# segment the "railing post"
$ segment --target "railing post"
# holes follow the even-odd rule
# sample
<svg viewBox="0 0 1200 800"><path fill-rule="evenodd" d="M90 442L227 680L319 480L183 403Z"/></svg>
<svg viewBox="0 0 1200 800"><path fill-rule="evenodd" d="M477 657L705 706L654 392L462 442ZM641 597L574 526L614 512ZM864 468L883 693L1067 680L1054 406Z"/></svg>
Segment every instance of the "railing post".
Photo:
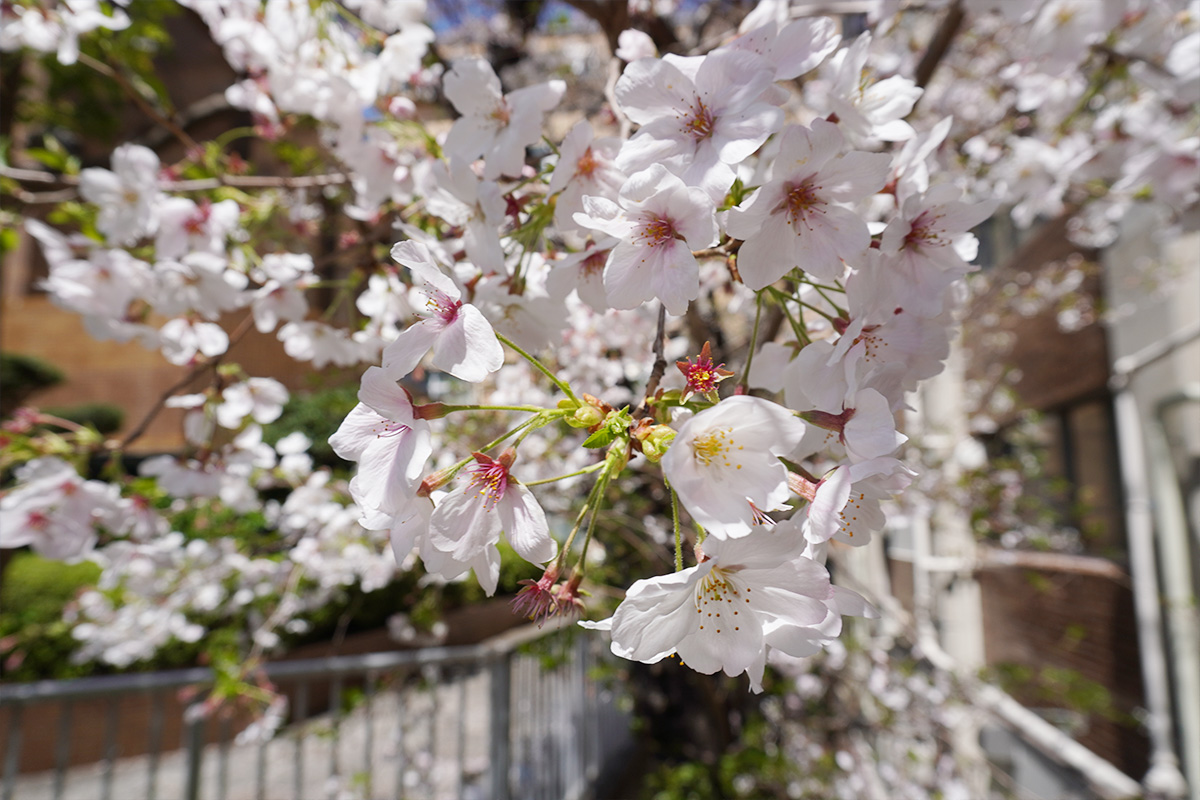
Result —
<svg viewBox="0 0 1200 800"><path fill-rule="evenodd" d="M11 706L8 729L7 750L5 757L2 788L0 794L4 800L12 800L16 780L20 762L23 705L19 702Z"/></svg>
<svg viewBox="0 0 1200 800"><path fill-rule="evenodd" d="M200 710L201 701L197 701L185 711L184 745L186 752L186 769L184 791L184 800L199 800L201 783L206 718Z"/></svg>
<svg viewBox="0 0 1200 800"><path fill-rule="evenodd" d="M492 800L510 800L511 745L510 736L511 712L511 653L507 652L500 655L490 666L490 759L491 795Z"/></svg>

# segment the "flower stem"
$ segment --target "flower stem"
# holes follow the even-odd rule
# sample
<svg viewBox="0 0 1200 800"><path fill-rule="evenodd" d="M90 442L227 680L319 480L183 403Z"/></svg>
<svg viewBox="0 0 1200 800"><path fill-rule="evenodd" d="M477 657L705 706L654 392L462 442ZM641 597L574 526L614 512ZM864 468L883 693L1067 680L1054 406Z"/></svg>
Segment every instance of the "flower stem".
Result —
<svg viewBox="0 0 1200 800"><path fill-rule="evenodd" d="M533 481L522 481L523 485L528 486L533 486L551 483L597 471L607 466L605 460L574 472L550 478Z"/></svg>
<svg viewBox="0 0 1200 800"><path fill-rule="evenodd" d="M756 312L752 332L752 336L748 348L746 361L741 381L740 382L741 386L748 388L748 378L756 348L760 329L760 325L762 310L762 292L756 293Z"/></svg>
<svg viewBox="0 0 1200 800"><path fill-rule="evenodd" d="M595 496L595 500L580 557L577 563L577 568L582 576L586 570L586 559L588 548L592 539L599 512L600 505L603 500L609 482L612 476L612 469L604 471L597 482L598 491ZM606 464L611 464L606 459Z"/></svg>
<svg viewBox="0 0 1200 800"><path fill-rule="evenodd" d="M533 406L486 405L478 404L452 405L447 404L441 407L447 413L452 413L462 411L515 411L528 412L537 414L548 410L541 407Z"/></svg>
<svg viewBox="0 0 1200 800"><path fill-rule="evenodd" d="M818 307L801 300L802 301L798 301L801 306L807 308L823 317L832 324L837 319Z"/></svg>
<svg viewBox="0 0 1200 800"><path fill-rule="evenodd" d="M675 543L675 567L677 572L683 569L682 539L679 515L678 496L668 482L667 486L670 492Z"/></svg>
<svg viewBox="0 0 1200 800"><path fill-rule="evenodd" d="M501 333L496 332L497 339L502 343L527 360L548 378L573 401L578 403L578 400L568 385L559 378L537 359Z"/></svg>

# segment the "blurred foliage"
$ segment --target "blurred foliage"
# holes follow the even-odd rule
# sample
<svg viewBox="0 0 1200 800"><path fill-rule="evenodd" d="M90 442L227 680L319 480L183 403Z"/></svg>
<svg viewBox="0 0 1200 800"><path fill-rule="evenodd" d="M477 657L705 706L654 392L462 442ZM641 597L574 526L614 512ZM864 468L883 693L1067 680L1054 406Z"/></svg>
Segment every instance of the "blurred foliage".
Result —
<svg viewBox="0 0 1200 800"><path fill-rule="evenodd" d="M1029 410L1014 423L986 440L987 458L978 468L964 471L960 484L966 495L966 502L970 509L970 523L977 539L996 546L1040 550L1077 551L1088 537L1097 534L1092 530L1081 530L1088 508L1074 494L1072 483L1057 468L1048 429L1050 421Z"/></svg>
<svg viewBox="0 0 1200 800"><path fill-rule="evenodd" d="M87 669L71 665L69 657L76 645L68 624L63 619L63 609L82 589L94 586L102 569L90 560L72 564L48 559L30 552L14 553L4 569L0 583L0 671L7 680L35 680L50 677L75 677L86 673Z"/></svg>
<svg viewBox="0 0 1200 800"><path fill-rule="evenodd" d="M337 456L333 451L328 441L348 414L357 404L358 382L313 391L293 393L285 406L280 418L264 427L264 441L273 445L286 435L298 431L306 435L313 442L308 452L313 459L315 466L348 469L351 465Z"/></svg>
<svg viewBox="0 0 1200 800"><path fill-rule="evenodd" d="M1063 709L1085 715L1094 715L1110 721L1135 726L1139 724L1135 718L1118 708L1110 691L1103 685L1084 676L1077 670L1054 666L1042 666L1038 667L1010 662L990 666L983 677L1017 697L1023 704L1035 707Z"/></svg>
<svg viewBox="0 0 1200 800"><path fill-rule="evenodd" d="M111 151L123 136L123 112L131 106L125 91L134 90L147 102L168 116L175 111L155 66L155 58L171 48L172 42L165 25L168 19L183 12L182 6L172 0L131 0L127 8L131 24L125 29L80 37L80 60L75 64L61 65L54 52L33 56L38 59L38 70L23 68L21 78L32 81L39 72L46 89L36 92L16 91L15 118L34 123L43 135L42 146L32 153L51 169L66 173L78 172L81 165L75 155L84 142L95 152ZM118 72L131 89L125 90L108 73Z"/></svg>
<svg viewBox="0 0 1200 800"><path fill-rule="evenodd" d="M32 356L8 352L0 352L0 416L10 416L31 395L59 384L66 378L62 371L45 360Z"/></svg>

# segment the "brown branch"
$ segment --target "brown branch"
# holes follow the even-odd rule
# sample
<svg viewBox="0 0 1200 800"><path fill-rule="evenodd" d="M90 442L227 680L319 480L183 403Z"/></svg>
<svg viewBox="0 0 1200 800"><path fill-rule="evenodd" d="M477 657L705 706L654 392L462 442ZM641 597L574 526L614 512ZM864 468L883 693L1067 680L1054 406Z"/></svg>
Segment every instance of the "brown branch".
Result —
<svg viewBox="0 0 1200 800"><path fill-rule="evenodd" d="M109 450L122 451L143 435L171 397L191 383L203 373L211 369L215 371L225 357L248 332L253 322L253 314L246 317L230 337L230 342L225 352L205 361L194 364L185 376L162 393L156 403L133 430Z"/></svg>
<svg viewBox="0 0 1200 800"><path fill-rule="evenodd" d="M664 352L666 307L660 303L654 349L655 359L645 392L634 417L641 417L649 401L656 394L660 382L665 373L667 365Z"/></svg>
<svg viewBox="0 0 1200 800"><path fill-rule="evenodd" d="M212 178L178 181L165 181L158 184L160 190L180 192L213 190L224 186L247 189L285 188L289 189L312 188L346 184L350 179L345 173L325 173L316 175L300 176L250 176L224 175ZM80 179L78 175L61 175L43 171L23 169L0 165L0 178L9 178L21 182L47 184L64 184L71 187L78 186ZM72 188L36 193L19 189L13 192L14 197L27 204L62 202L76 197L76 190Z"/></svg>
<svg viewBox="0 0 1200 800"><path fill-rule="evenodd" d="M307 176L247 176L225 175L214 178L160 183L160 187L165 191L200 191L226 186L237 188L312 188L349 183L349 176L343 173L326 173Z"/></svg>
<svg viewBox="0 0 1200 800"><path fill-rule="evenodd" d="M954 4L948 9L946 14L917 67L914 79L917 85L923 88L927 86L939 65L947 53L965 18L960 1L955 0Z"/></svg>
<svg viewBox="0 0 1200 800"><path fill-rule="evenodd" d="M149 117L158 124L171 132L189 151L199 147L198 143L174 121L165 116L152 106L137 88L132 85L119 69L99 61L84 53L79 53L78 60L82 63L111 78L132 98L137 106Z"/></svg>

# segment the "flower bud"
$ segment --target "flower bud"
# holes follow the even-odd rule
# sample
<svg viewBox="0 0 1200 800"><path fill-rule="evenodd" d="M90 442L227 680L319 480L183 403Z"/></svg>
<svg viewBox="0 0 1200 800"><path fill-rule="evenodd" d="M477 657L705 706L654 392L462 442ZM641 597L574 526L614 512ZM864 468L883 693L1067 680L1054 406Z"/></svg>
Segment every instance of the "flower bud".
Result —
<svg viewBox="0 0 1200 800"><path fill-rule="evenodd" d="M642 450L648 460L656 464L666 453L676 434L675 430L666 425L658 424L649 427L638 433Z"/></svg>
<svg viewBox="0 0 1200 800"><path fill-rule="evenodd" d="M577 428L592 428L604 422L607 413L599 405L587 402L588 396L585 395L585 401L577 404L569 400L560 401L559 408L574 408L574 415L564 418L568 425Z"/></svg>
<svg viewBox="0 0 1200 800"><path fill-rule="evenodd" d="M417 491L417 495L421 497L429 497L433 491L439 489L451 480L455 474L455 470L452 466L426 476L421 482Z"/></svg>

